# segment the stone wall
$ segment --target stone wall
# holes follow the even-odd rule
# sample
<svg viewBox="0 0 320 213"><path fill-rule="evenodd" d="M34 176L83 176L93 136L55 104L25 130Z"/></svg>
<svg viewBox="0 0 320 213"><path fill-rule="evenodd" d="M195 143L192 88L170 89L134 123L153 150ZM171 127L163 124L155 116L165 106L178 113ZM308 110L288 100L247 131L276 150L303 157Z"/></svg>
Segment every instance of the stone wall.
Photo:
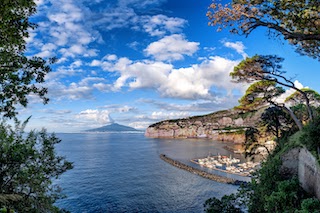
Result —
<svg viewBox="0 0 320 213"><path fill-rule="evenodd" d="M299 174L298 172L300 182L303 188L308 192L315 195L319 200L320 198L320 168L318 163L315 157L308 151L304 148L300 150L299 159Z"/></svg>
<svg viewBox="0 0 320 213"><path fill-rule="evenodd" d="M316 159L307 149L303 148L295 148L286 153L282 158L282 169L298 176L300 184L305 191L314 195L320 200L320 167Z"/></svg>

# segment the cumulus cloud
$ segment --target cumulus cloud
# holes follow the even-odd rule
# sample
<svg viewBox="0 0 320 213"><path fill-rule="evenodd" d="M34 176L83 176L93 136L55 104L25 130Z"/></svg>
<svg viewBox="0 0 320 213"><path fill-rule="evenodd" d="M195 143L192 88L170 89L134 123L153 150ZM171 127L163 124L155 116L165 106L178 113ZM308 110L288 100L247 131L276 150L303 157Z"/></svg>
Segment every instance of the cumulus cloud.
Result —
<svg viewBox="0 0 320 213"><path fill-rule="evenodd" d="M139 114L135 116L134 117L134 122L130 123L130 126L132 126L139 129L143 129L147 128L150 124L163 120L174 119L189 117L190 116L190 112L184 112L170 111L172 112L166 111L155 111L148 114Z"/></svg>
<svg viewBox="0 0 320 213"><path fill-rule="evenodd" d="M211 100L196 100L186 104L178 104L170 103L148 99L140 99L139 102L152 105L152 108L156 108L161 110L164 111L173 111L195 113L195 114L212 112L215 111L224 109L228 109L238 104L237 100L241 97L235 96L231 97L225 96L227 97L215 97L215 99Z"/></svg>
<svg viewBox="0 0 320 213"><path fill-rule="evenodd" d="M152 112L151 117L151 119L156 120L162 120L169 119L182 118L187 117L191 114L188 112L166 112L161 111L157 112Z"/></svg>
<svg viewBox="0 0 320 213"><path fill-rule="evenodd" d="M235 50L236 50L237 53L241 55L242 55L243 58L249 57L248 56L245 52L244 50L245 48L244 44L241 42L225 42L223 43L225 47L231 48Z"/></svg>
<svg viewBox="0 0 320 213"><path fill-rule="evenodd" d="M102 83L106 80L103 78L91 77L87 77L89 78L83 78L81 81L77 82L72 82L67 85L66 84L56 80L50 80L46 82L43 86L47 87L48 89L48 94L50 98L53 98L57 100L76 100L85 99L90 100L94 99L93 93L94 89L99 89L97 90L103 91L110 90L110 85L108 88L108 84Z"/></svg>
<svg viewBox="0 0 320 213"><path fill-rule="evenodd" d="M150 125L153 123L146 121L134 121L136 122L132 122L128 124L130 126L136 129L144 130L145 129Z"/></svg>
<svg viewBox="0 0 320 213"><path fill-rule="evenodd" d="M46 44L40 43L33 45L41 51L36 55L43 57L48 57L57 56L60 58L74 58L81 55L87 57L96 56L96 50L89 47L89 44L100 39L100 35L97 31L93 29L91 25L84 24L92 14L86 8L81 1L74 1L72 0L68 1L59 0L55 1L50 1L50 5L48 2L41 1L41 7L39 7L39 16L42 16L43 21L39 23L37 32L41 32L42 39L44 39ZM60 53L62 55L51 55L54 54Z"/></svg>
<svg viewBox="0 0 320 213"><path fill-rule="evenodd" d="M125 105L113 104L115 105L106 105L100 108L106 109L110 112L120 112L118 113L132 112L136 110L136 108L131 106Z"/></svg>
<svg viewBox="0 0 320 213"><path fill-rule="evenodd" d="M163 38L158 41L152 43L143 51L145 52L147 56L153 56L156 60L165 61L171 61L180 60L184 58L184 55L192 56L199 48L199 43L197 42L190 42L185 39L183 35L179 34L175 34L173 35L167 36Z"/></svg>
<svg viewBox="0 0 320 213"><path fill-rule="evenodd" d="M214 56L206 59L199 64L191 65L190 67L175 69L172 64L156 61L151 61L147 60L141 61L132 61L127 58L120 58L111 65L109 71L118 72L120 75L113 84L113 90L119 90L125 87L132 89L148 88L157 90L161 96L186 99L213 99L215 94L212 91L213 88L223 90L225 90L228 95L231 95L234 90L240 90L242 93L246 88L246 86L232 82L229 73L234 69L232 68L240 62L223 58L218 56Z"/></svg>
<svg viewBox="0 0 320 213"><path fill-rule="evenodd" d="M174 17L170 17L163 15L157 15L153 16L146 16L142 17L142 24L143 28L146 32L152 36L164 36L168 32L173 33L180 32L184 26L187 22L186 20L180 18Z"/></svg>
<svg viewBox="0 0 320 213"><path fill-rule="evenodd" d="M113 123L114 122L110 115L110 112L107 110L98 110L88 109L83 111L81 111L78 115L77 113L76 118L85 120L93 122L97 122L97 123L102 125L103 124Z"/></svg>

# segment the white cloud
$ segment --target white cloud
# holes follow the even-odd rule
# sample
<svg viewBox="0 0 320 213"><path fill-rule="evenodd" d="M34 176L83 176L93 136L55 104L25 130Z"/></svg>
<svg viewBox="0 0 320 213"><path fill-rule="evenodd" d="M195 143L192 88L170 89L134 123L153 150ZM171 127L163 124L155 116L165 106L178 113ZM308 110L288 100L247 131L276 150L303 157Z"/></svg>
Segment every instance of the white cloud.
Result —
<svg viewBox="0 0 320 213"><path fill-rule="evenodd" d="M87 19L93 14L83 5L83 2L70 0L69 1L57 0L44 3L43 0L39 9L39 16L40 16L46 21L40 22L36 32L41 33L42 38L46 44L39 44L35 47L41 49L37 56L46 57L51 57L54 51L56 54L60 53L60 55L53 55L59 58L67 58L71 57L84 56L88 57L97 55L97 50L89 48L89 44L100 39L100 34L92 28L91 24L88 25ZM43 18L44 15L48 19Z"/></svg>
<svg viewBox="0 0 320 213"><path fill-rule="evenodd" d="M140 8L145 8L145 7L158 5L160 3L164 1L165 0L118 0L118 5L121 7L128 7L130 6Z"/></svg>
<svg viewBox="0 0 320 213"><path fill-rule="evenodd" d="M164 36L168 32L173 33L180 32L184 26L187 22L186 20L180 18L172 17L168 17L164 15L157 15L153 16L144 16L142 19L143 24L143 28L146 32L152 36Z"/></svg>
<svg viewBox="0 0 320 213"><path fill-rule="evenodd" d="M244 50L245 48L244 44L241 42L225 42L223 43L225 47L231 48L235 50L236 50L237 53L241 55L242 55L243 58L249 57L248 56L245 52Z"/></svg>
<svg viewBox="0 0 320 213"><path fill-rule="evenodd" d="M119 107L115 110L122 113L125 112L129 112L135 110L136 108L129 106L126 105L124 106Z"/></svg>
<svg viewBox="0 0 320 213"><path fill-rule="evenodd" d="M153 56L156 60L167 61L171 61L180 60L184 58L184 54L190 56L198 50L199 43L197 42L190 42L185 39L183 35L178 34L174 34L174 35L167 36L163 38L158 41L152 43L144 50L147 56Z"/></svg>
<svg viewBox="0 0 320 213"><path fill-rule="evenodd" d="M82 111L78 114L77 113L76 118L98 123L98 124L102 125L115 122L114 121L110 116L110 112L107 110L98 110L89 109Z"/></svg>
<svg viewBox="0 0 320 213"><path fill-rule="evenodd" d="M112 86L105 83L106 79L105 78L93 77L85 77L87 78L83 78L78 82L72 82L67 85L66 84L61 82L58 78L48 80L43 86L47 87L49 92L48 93L48 94L50 98L54 98L56 100L66 100L64 99L71 100L93 100L94 98L93 92L95 89L99 90L103 92L110 91Z"/></svg>
<svg viewBox="0 0 320 213"><path fill-rule="evenodd" d="M105 59L109 61L113 61L117 60L117 56L114 54L110 54L106 55L103 59Z"/></svg>
<svg viewBox="0 0 320 213"><path fill-rule="evenodd" d="M135 121L137 122L132 122L129 124L128 125L136 129L144 130L145 129L150 125L153 123L146 121Z"/></svg>
<svg viewBox="0 0 320 213"><path fill-rule="evenodd" d="M82 61L81 60L77 60L73 62L70 66L72 68L77 68L83 65Z"/></svg>
<svg viewBox="0 0 320 213"><path fill-rule="evenodd" d="M125 87L133 90L134 89L148 88L157 90L161 96L185 99L208 99L212 100L216 95L212 90L213 88L224 91L227 95L232 96L233 91L237 90L243 93L248 86L231 82L231 77L228 75L233 71L233 67L239 63L239 61L235 61L217 56L207 58L199 64L191 65L190 67L175 69L172 64L156 61L145 60L143 61L133 61L127 58L120 58L112 62L108 62L108 71L118 73L119 77L114 81L113 86L114 91L119 90ZM99 61L93 61L91 65L101 66L103 68L103 62Z"/></svg>
<svg viewBox="0 0 320 213"><path fill-rule="evenodd" d="M150 114L141 114L134 116L134 120L140 121L147 122L150 124L152 122L157 122L157 121L173 119L189 117L190 116L190 112L184 111L179 112L175 111L155 111Z"/></svg>
<svg viewBox="0 0 320 213"><path fill-rule="evenodd" d="M107 31L119 28L127 27L125 28L131 27L137 23L139 23L139 16L135 13L134 9L126 7L117 7L115 8L110 8L104 11L104 12L100 14L96 14L92 17L95 19L93 25L99 27L103 30L107 30Z"/></svg>
<svg viewBox="0 0 320 213"><path fill-rule="evenodd" d="M210 112L223 109L228 109L238 104L238 101L239 97L234 97L236 96L231 97L227 96L225 97L217 97L211 100L196 100L191 102L187 104L183 104L167 103L162 101L158 101L147 99L140 99L139 102L141 102L145 104L151 104L153 109L155 107L163 111L174 111L194 113L197 114Z"/></svg>
<svg viewBox="0 0 320 213"><path fill-rule="evenodd" d="M169 119L182 118L190 116L190 113L188 112L167 112L159 111L157 112L152 112L151 117L154 120L162 120Z"/></svg>

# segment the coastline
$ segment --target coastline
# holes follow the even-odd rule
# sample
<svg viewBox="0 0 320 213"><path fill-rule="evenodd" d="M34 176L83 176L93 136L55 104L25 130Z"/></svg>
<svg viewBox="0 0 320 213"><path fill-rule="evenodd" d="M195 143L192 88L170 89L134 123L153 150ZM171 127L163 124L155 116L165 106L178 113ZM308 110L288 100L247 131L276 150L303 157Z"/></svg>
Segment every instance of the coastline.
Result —
<svg viewBox="0 0 320 213"><path fill-rule="evenodd" d="M236 185L246 184L248 182L233 179L231 178L221 176L214 174L209 173L196 168L190 166L176 160L174 160L168 157L164 154L160 154L160 158L171 165L197 175L207 179L222 183Z"/></svg>

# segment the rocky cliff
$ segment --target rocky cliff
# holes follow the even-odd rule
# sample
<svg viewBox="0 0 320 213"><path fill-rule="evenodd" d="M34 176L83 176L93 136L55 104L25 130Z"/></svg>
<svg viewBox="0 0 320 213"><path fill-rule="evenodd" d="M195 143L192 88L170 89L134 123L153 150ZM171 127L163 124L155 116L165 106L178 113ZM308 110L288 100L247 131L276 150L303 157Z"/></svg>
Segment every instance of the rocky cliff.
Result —
<svg viewBox="0 0 320 213"><path fill-rule="evenodd" d="M244 112L239 110L231 109L232 110L227 110L215 112L210 114L199 116L195 116L181 119L171 120L167 120L156 123L149 126L145 132L145 136L149 137L160 138L211 138L215 140L224 141L231 141L237 143L241 143L245 141L244 132L247 127L256 126L257 122L259 119L264 109L261 109L256 111L248 112Z"/></svg>

